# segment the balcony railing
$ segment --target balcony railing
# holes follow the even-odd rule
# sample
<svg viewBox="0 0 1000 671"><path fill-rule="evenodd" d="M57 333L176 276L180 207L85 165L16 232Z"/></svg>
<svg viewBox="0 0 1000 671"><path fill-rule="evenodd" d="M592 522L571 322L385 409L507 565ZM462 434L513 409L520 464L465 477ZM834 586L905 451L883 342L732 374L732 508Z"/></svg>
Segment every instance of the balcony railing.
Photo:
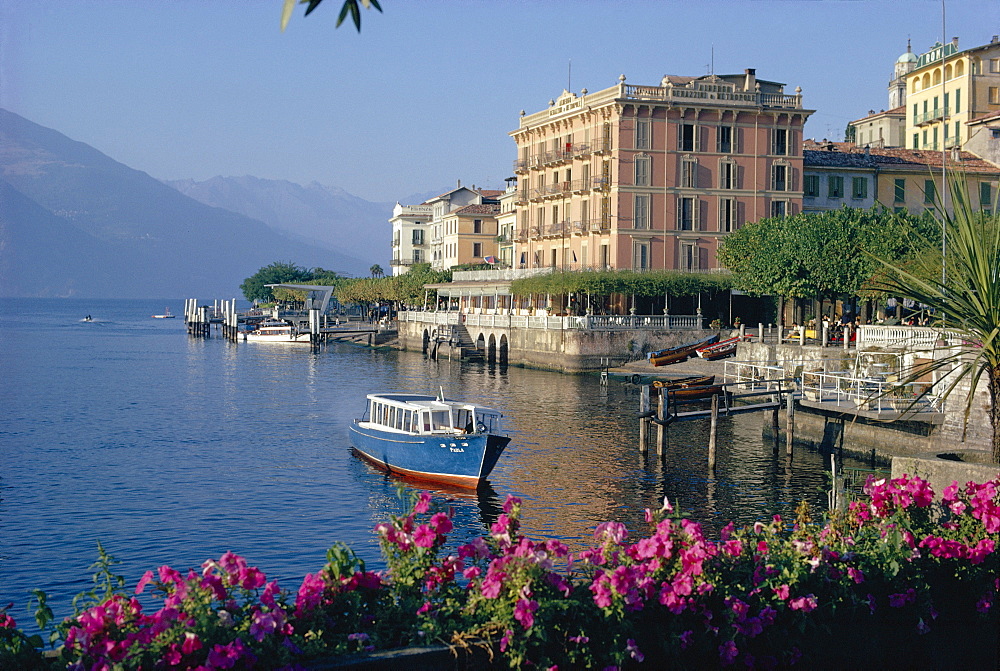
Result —
<svg viewBox="0 0 1000 671"><path fill-rule="evenodd" d="M516 314L474 314L458 312L436 312L400 311L397 319L408 322L439 324L456 324L463 323L467 326L494 328L513 328L551 330L628 331L632 330L692 330L704 328L704 318L698 315L620 315L555 316Z"/></svg>
<svg viewBox="0 0 1000 671"><path fill-rule="evenodd" d="M716 100L724 102L728 105L739 104L750 106L801 108L801 95L768 94L764 93L737 91L728 87L706 85L693 81L689 86L675 86L669 85L664 87L623 85L623 93L625 98L641 100L666 101L677 100L701 100L705 101Z"/></svg>
<svg viewBox="0 0 1000 671"><path fill-rule="evenodd" d="M945 107L941 108L937 108L921 114L916 115L914 119L914 124L918 126L933 122L951 116L950 108Z"/></svg>

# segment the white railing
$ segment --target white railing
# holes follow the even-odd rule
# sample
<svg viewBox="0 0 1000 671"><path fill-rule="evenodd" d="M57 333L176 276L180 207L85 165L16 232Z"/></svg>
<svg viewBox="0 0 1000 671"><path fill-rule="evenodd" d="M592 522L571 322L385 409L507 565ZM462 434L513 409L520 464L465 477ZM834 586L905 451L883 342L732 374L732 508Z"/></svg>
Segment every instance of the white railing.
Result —
<svg viewBox="0 0 1000 671"><path fill-rule="evenodd" d="M962 340L955 332L934 328L896 325L892 326L872 325L862 325L858 327L857 348L862 349L872 347L908 349L930 349L936 347L950 347L962 344Z"/></svg>
<svg viewBox="0 0 1000 671"><path fill-rule="evenodd" d="M703 328L703 318L698 315L639 315L607 316L603 315L571 316L522 315L500 314L471 314L455 312L434 312L405 311L397 313L401 321L440 324L457 324L462 323L469 326L495 328L521 328L555 330L582 330L605 331L643 330L691 330Z"/></svg>
<svg viewBox="0 0 1000 671"><path fill-rule="evenodd" d="M521 269L500 269L486 270L454 271L452 277L453 282L464 281L505 281L512 280L539 275L543 275L552 273L556 269L551 267L545 267L543 268Z"/></svg>

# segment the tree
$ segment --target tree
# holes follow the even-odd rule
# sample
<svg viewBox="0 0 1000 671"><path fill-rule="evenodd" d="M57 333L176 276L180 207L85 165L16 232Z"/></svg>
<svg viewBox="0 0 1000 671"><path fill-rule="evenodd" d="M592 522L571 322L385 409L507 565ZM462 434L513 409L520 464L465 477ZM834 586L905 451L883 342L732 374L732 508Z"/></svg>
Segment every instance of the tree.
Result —
<svg viewBox="0 0 1000 671"><path fill-rule="evenodd" d="M927 364L915 366L902 380L902 384L914 382L934 371L948 372L934 386L944 387L942 396L948 397L963 379L970 382L964 412L966 425L973 405L975 390L985 375L990 402L989 415L992 431L992 460L1000 464L1000 217L986 213L976 206L978 199L969 195L964 177L951 178L949 186L954 212L938 211L938 219L946 241L946 268L941 272L942 256L938 256L937 275L926 275L926 262L915 271L885 258L879 259L888 271L879 284L884 291L928 305L944 325L959 335L963 344L952 352Z"/></svg>
<svg viewBox="0 0 1000 671"><path fill-rule="evenodd" d="M369 271L372 278L380 278L385 276L384 270L382 268L379 264L375 264L370 267Z"/></svg>
<svg viewBox="0 0 1000 671"><path fill-rule="evenodd" d="M744 226L724 239L718 252L719 261L732 271L735 287L751 294L822 300L870 293L872 279L882 271L882 265L873 255L898 262L916 257L934 243L926 241L935 229L930 218L890 212L879 205L868 210L845 208L818 213L804 213L783 218L767 218Z"/></svg>
<svg viewBox="0 0 1000 671"><path fill-rule="evenodd" d="M380 12L381 8L377 0L344 0L337 22L336 27L340 26L349 14L358 32L361 28L361 16L359 4L368 9L374 8ZM308 4L305 13L306 17L317 7L321 4L322 0L285 0L282 12L281 23L281 30L284 31L290 19L296 4Z"/></svg>
<svg viewBox="0 0 1000 671"><path fill-rule="evenodd" d="M256 301L269 302L275 299L272 291L266 284L293 283L301 283L311 280L313 276L311 271L307 269L288 262L275 262L259 270L240 285L240 289L248 301Z"/></svg>

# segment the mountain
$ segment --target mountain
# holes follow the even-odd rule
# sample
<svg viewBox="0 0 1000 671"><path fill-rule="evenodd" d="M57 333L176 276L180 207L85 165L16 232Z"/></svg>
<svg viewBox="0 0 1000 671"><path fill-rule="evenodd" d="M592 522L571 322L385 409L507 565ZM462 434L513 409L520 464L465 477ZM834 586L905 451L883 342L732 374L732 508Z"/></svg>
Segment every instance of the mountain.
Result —
<svg viewBox="0 0 1000 671"><path fill-rule="evenodd" d="M0 108L0 296L67 296L119 298L168 297L228 298L239 295L238 284L262 267L278 260L365 276L371 263L356 257L349 248L332 249L296 240L250 217L200 203L146 174L119 163L94 148Z"/></svg>
<svg viewBox="0 0 1000 671"><path fill-rule="evenodd" d="M202 203L236 212L264 222L274 229L298 240L330 249L347 250L370 265L376 263L387 266L390 253L391 230L388 221L392 214L393 203L374 203L352 195L341 189L313 182L305 186L282 180L268 180L250 176L220 177L200 182L190 180L164 181L182 193Z"/></svg>

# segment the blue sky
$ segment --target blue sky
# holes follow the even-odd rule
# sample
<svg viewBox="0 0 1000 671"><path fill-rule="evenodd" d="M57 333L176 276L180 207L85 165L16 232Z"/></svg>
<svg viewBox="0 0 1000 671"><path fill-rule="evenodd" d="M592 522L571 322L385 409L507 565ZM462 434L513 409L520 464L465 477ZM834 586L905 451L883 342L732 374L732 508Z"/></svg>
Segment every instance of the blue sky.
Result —
<svg viewBox="0 0 1000 671"><path fill-rule="evenodd" d="M364 11L360 35L349 25L334 28L341 0L327 0L307 18L299 6L284 34L278 29L283 0L0 0L0 106L93 146L125 164L165 180L245 175L336 186L369 200L389 201L462 183L501 188L516 152L508 133L517 127L519 110L539 111L566 87L596 91L615 84L622 73L634 84L656 84L664 74L697 75L708 73L713 54L716 74L737 73L753 66L761 78L785 83L788 93L801 86L806 107L817 110L806 126L806 137L841 139L846 122L887 106L886 86L909 36L918 54L943 37L940 0L626 1L381 0L384 12ZM946 6L944 35L959 37L962 49L983 44L1000 32L1000 3L996 0L949 0Z"/></svg>

